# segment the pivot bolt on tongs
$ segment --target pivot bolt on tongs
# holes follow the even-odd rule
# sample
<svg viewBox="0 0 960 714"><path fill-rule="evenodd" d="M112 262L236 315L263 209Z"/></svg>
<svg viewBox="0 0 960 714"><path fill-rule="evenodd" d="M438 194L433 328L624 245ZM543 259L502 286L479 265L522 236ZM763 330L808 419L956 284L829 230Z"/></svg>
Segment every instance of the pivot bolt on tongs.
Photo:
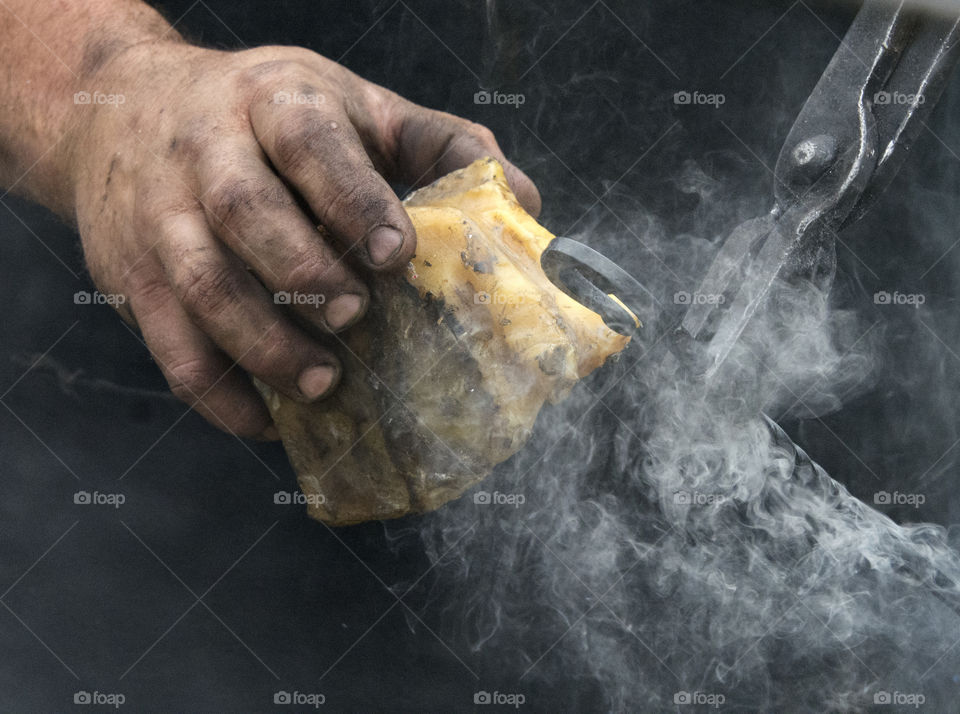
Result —
<svg viewBox="0 0 960 714"><path fill-rule="evenodd" d="M827 288L832 281L835 265L835 240L837 232L862 216L891 181L940 96L960 51L960 18L909 7L910 3L866 0L794 124L782 148L774 172L774 206L768 214L743 222L728 235L696 292L725 299L690 303L678 325L673 323L669 359L678 361L709 382L716 375L777 280L804 276ZM642 335L643 329L633 317L646 315L659 301L639 281L598 252L571 238L556 237L540 258L545 273L563 292L599 313L610 328L624 335Z"/></svg>

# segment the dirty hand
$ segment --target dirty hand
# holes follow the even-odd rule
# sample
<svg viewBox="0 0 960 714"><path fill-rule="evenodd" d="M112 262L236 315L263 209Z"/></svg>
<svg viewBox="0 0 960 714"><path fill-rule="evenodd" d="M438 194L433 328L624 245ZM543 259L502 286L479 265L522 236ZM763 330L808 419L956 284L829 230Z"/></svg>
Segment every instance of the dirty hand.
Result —
<svg viewBox="0 0 960 714"><path fill-rule="evenodd" d="M71 131L67 166L76 219L91 275L101 292L126 295L121 311L137 325L174 393L219 427L243 436L275 437L265 406L241 369L293 398L311 402L335 389L341 366L317 336L346 329L362 317L368 302L367 280L407 265L416 248L415 230L387 179L415 186L425 183L487 154L504 161L508 178L524 206L536 215L541 202L532 181L505 160L490 130L466 120L417 106L306 49L267 46L240 52L209 51L179 42L137 44L113 57L85 80L76 110L82 115ZM298 296L287 307L277 292Z"/></svg>

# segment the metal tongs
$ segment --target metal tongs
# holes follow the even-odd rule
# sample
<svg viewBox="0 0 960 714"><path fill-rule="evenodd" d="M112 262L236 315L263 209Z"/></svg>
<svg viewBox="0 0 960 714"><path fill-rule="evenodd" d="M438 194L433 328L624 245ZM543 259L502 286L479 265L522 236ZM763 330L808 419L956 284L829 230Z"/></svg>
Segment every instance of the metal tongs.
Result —
<svg viewBox="0 0 960 714"><path fill-rule="evenodd" d="M672 355L709 382L716 375L776 282L802 276L828 287L835 268L835 234L862 216L891 181L940 96L960 51L960 18L917 9L906 2L866 0L786 138L775 168L774 206L768 214L743 222L727 237L700 284L697 294L724 298L691 301L679 323L670 324ZM622 334L637 335L651 296L642 284L606 257L578 241L558 236L540 258L545 273L562 291L599 313L609 327Z"/></svg>

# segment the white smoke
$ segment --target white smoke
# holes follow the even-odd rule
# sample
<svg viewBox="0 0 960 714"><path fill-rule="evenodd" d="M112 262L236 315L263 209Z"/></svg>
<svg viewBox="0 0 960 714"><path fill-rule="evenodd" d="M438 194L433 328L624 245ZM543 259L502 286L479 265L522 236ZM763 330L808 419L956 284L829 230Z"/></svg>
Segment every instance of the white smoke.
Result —
<svg viewBox="0 0 960 714"><path fill-rule="evenodd" d="M593 710L674 710L678 703L718 704L750 711L857 711L896 697L918 696L937 712L952 705L952 687L943 687L943 677L960 659L954 640L960 637L960 562L940 526L901 526L857 499L797 449L761 412L806 416L828 413L871 386L877 369L876 349L884 335L858 312L832 308L828 292L804 280L780 284L732 356L730 369L712 390L665 368L663 344L635 348L580 387L569 401L542 414L531 447L500 468L485 490L525 496L523 506L477 505L470 495L421 520L423 539L442 576L434 604L474 652L498 663L497 675L521 692L525 681L575 680L593 694ZM669 239L652 216L636 219L669 270L648 271L644 278L664 295L677 286L675 275L693 281L719 242L690 236ZM709 192L711 184L688 165L691 190Z"/></svg>

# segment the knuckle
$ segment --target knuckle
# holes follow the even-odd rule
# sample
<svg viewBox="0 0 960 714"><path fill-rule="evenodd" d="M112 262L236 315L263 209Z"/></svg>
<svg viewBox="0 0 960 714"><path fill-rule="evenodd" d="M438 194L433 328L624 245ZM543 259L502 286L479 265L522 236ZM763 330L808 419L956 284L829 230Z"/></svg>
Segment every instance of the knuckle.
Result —
<svg viewBox="0 0 960 714"><path fill-rule="evenodd" d="M288 335L279 334L265 341L252 350L244 360L244 368L251 373L262 378L275 386L282 386L293 381L299 371L298 367L304 350L300 349Z"/></svg>
<svg viewBox="0 0 960 714"><path fill-rule="evenodd" d="M302 71L302 67L297 63L285 58L273 58L251 65L241 76L241 82L251 85L260 86L288 78L293 71Z"/></svg>
<svg viewBox="0 0 960 714"><path fill-rule="evenodd" d="M162 190L148 186L137 193L132 211L131 222L132 232L140 238L140 242L150 246L158 239L163 239L169 235L171 228L179 217L199 210L200 208L195 198L189 194L183 195L177 192Z"/></svg>
<svg viewBox="0 0 960 714"><path fill-rule="evenodd" d="M186 120L177 126L176 131L170 134L166 147L167 156L181 158L188 161L195 161L205 152L216 139L218 132L216 132L208 119L204 117L194 117Z"/></svg>
<svg viewBox="0 0 960 714"><path fill-rule="evenodd" d="M326 225L349 225L359 228L359 233L364 234L371 224L377 222L378 217L388 214L390 203L384 196L376 182L371 177L329 187L328 198L320 208L320 221Z"/></svg>
<svg viewBox="0 0 960 714"><path fill-rule="evenodd" d="M237 300L242 293L240 282L235 272L229 265L218 262L202 260L189 262L176 282L178 293L181 301L187 310L195 315L218 314L229 304Z"/></svg>
<svg viewBox="0 0 960 714"><path fill-rule="evenodd" d="M178 399L192 406L199 402L206 392L217 383L221 376L210 362L201 358L190 358L167 366L166 370L168 383L171 391Z"/></svg>
<svg viewBox="0 0 960 714"><path fill-rule="evenodd" d="M292 265L284 277L284 285L292 289L307 292L314 289L321 289L334 283L343 282L346 278L345 271L340 264L327 259L321 254L314 254L305 256Z"/></svg>
<svg viewBox="0 0 960 714"><path fill-rule="evenodd" d="M288 207L292 202L281 185L255 178L232 177L225 180L211 191L207 210L218 220L227 225L245 226L252 220L256 220L259 214L269 209Z"/></svg>
<svg viewBox="0 0 960 714"><path fill-rule="evenodd" d="M486 147L494 148L498 145L494 134L487 126L477 123L470 122L466 129L468 135Z"/></svg>
<svg viewBox="0 0 960 714"><path fill-rule="evenodd" d="M292 170L297 170L303 167L308 158L316 155L324 150L329 143L331 130L329 123L300 113L293 118L283 121L278 129L275 145L276 156L283 167Z"/></svg>
<svg viewBox="0 0 960 714"><path fill-rule="evenodd" d="M136 267L131 272L131 278L130 282L133 302L132 308L140 319L148 318L163 307L164 303L172 297L169 284L163 277L162 272L143 275L136 274Z"/></svg>

